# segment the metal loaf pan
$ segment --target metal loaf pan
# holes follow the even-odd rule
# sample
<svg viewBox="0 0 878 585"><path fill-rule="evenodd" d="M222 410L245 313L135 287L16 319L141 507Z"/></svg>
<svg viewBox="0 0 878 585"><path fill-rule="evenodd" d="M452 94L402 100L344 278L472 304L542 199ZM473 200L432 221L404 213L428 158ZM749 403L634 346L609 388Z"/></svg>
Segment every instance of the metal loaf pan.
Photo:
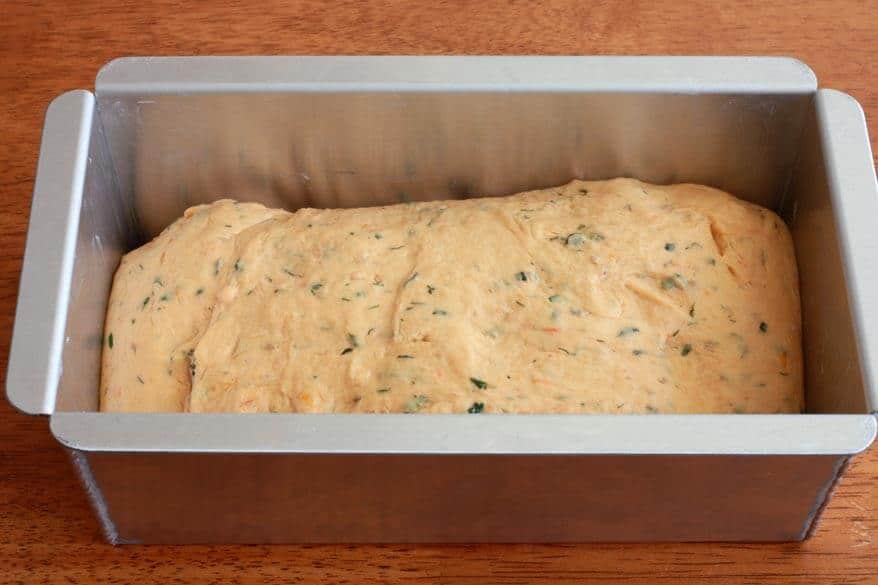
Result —
<svg viewBox="0 0 878 585"><path fill-rule="evenodd" d="M779 58L257 57L253 58L131 58L110 62L97 76L95 92L76 90L54 99L46 114L7 380L8 399L25 412L49 415L53 435L68 448L111 542L346 542L799 540L805 538L847 460L873 442L876 430L878 338L878 282L878 191L863 112L851 96L818 88L813 73L799 61ZM799 415L706 415L586 416L105 414L97 412L102 325L111 278L121 254L149 239L192 204L228 195L284 207L361 205L395 200L502 194L563 183L574 177L597 179L626 175L658 183L692 181L716 186L780 211L795 236L803 299L807 413Z"/></svg>

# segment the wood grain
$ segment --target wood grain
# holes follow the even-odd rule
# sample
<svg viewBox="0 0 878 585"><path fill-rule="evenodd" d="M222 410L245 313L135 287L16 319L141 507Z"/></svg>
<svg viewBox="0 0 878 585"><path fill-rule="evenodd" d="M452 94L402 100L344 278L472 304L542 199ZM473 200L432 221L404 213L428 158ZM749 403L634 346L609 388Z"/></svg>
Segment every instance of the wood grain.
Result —
<svg viewBox="0 0 878 585"><path fill-rule="evenodd" d="M0 250L0 359L6 363L43 114L49 99L67 89L93 87L95 72L107 60L123 55L208 54L720 54L794 55L813 67L822 85L848 91L859 99L871 120L878 114L878 70L872 65L877 56L878 2L826 1L793 4L755 0L735 2L559 2L513 2L506 0L441 2L265 1L247 4L220 0L190 5L172 0L85 0L78 2L4 2L0 31ZM812 538L801 544L681 544L526 546L279 546L111 547L104 544L98 526L63 451L51 440L46 418L23 416L0 400L0 561L0 581L130 582L135 581L186 582L283 580L364 583L380 582L511 583L602 581L760 583L878 583L878 448L856 458L834 496Z"/></svg>

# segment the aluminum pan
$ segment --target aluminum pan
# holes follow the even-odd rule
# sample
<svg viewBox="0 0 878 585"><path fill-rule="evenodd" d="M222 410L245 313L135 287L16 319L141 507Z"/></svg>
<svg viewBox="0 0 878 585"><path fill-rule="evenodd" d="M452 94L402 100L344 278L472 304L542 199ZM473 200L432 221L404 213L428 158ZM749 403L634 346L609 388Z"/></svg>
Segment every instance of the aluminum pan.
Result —
<svg viewBox="0 0 878 585"><path fill-rule="evenodd" d="M339 415L304 418L302 425L290 425L302 415L267 418L236 417L234 438L229 438L229 419L221 415L114 415L75 412L55 414L51 425L59 440L72 447L85 450L153 450L174 451L243 449L318 452L365 448L382 450L409 449L413 452L528 452L591 453L854 453L874 440L876 419L865 415L779 417L775 416L619 417L525 417L486 417L478 424L491 433L472 428L476 423L464 417L445 417L431 421L422 417L400 417ZM491 89L532 88L537 80L559 90L696 92L696 87L709 92L732 88L738 91L811 93L814 87L813 74L796 61L767 59L668 59L558 58L559 62L576 64L577 81L565 77L564 67L548 67L555 59L523 59L529 72L554 71L556 85L539 76L517 81L512 59L491 82ZM322 60L298 59L208 59L202 75L196 72L196 59L149 59L116 61L100 74L99 91L140 91L136 75L146 76L166 91L210 91L210 85L248 78L234 89L266 91L263 78L246 74L258 65L265 64L264 74L289 73L296 62L308 62L312 72ZM413 447L402 447L381 436L340 431L378 425L411 433ZM583 74L582 66L591 66L596 74L618 63L627 78L614 87ZM388 66L399 62L413 69L420 59L376 59ZM857 140L834 146L859 148L865 126L854 131ZM359 70L342 57L337 74ZM392 88L393 78L367 86L378 90ZM863 119L850 120L850 108L836 112L856 127ZM48 394L37 397L47 412L52 406ZM438 88L429 77L417 86L422 89ZM478 65L482 58L454 59L458 63ZM454 435L454 427L472 441L468 444ZM185 83L174 85L181 74L194 76ZM868 274L868 266L853 269L855 274ZM368 75L386 74L377 65ZM270 89L291 89L281 81ZM693 76L691 68L698 64L699 76ZM714 68L726 70L720 74L710 74ZM294 87L308 91L308 84ZM459 86L481 89L483 85Z"/></svg>
<svg viewBox="0 0 878 585"><path fill-rule="evenodd" d="M857 342L867 407L873 413L878 412L878 304L876 294L878 289L878 189L872 153L863 110L857 101L849 95L833 90L820 90L816 102L827 173L840 242L851 309Z"/></svg>
<svg viewBox="0 0 878 585"><path fill-rule="evenodd" d="M447 454L561 454L824 455L855 454L866 448L876 437L876 418L869 415L498 415L475 417L468 415L446 415L342 414L336 415L55 413L51 418L51 430L62 444L81 451L276 453Z"/></svg>
<svg viewBox="0 0 878 585"><path fill-rule="evenodd" d="M54 410L56 394L61 373L61 361L77 234L87 165L95 96L82 89L63 94L52 101L46 112L43 136L52 138L42 142L37 170L9 359L6 385L7 397L14 406L30 414L49 413Z"/></svg>
<svg viewBox="0 0 878 585"><path fill-rule="evenodd" d="M597 179L628 175L656 183L691 182L709 184L768 207L775 207L795 158L803 114L810 106L817 85L813 73L799 61L784 58L714 57L173 57L120 59L109 64L97 75L96 94L124 198L133 195L145 236L152 237L192 205L209 201L222 191L274 207L344 207L396 203L395 194L405 192L410 199L457 198L465 194L500 195L563 183L576 176Z"/></svg>
<svg viewBox="0 0 878 585"><path fill-rule="evenodd" d="M816 90L817 82L813 71L799 60L783 57L530 57L436 56L341 56L337 57L130 57L112 60L99 71L96 81L96 93L150 93L336 91L440 91L519 90L614 92L736 93L809 93Z"/></svg>

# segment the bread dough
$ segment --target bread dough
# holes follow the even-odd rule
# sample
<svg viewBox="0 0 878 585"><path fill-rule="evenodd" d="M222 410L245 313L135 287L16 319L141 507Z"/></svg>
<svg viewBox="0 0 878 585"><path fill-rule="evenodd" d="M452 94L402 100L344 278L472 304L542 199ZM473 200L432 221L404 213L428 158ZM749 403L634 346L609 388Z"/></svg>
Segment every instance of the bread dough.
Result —
<svg viewBox="0 0 878 585"><path fill-rule="evenodd" d="M628 178L597 182L582 182L505 197L418 203L359 209L303 209L294 213L224 200L193 208L151 242L124 257L115 277L105 328L101 390L102 411L281 412L570 413L789 413L803 409L800 302L793 246L787 228L774 213L712 188L696 185L655 186Z"/></svg>

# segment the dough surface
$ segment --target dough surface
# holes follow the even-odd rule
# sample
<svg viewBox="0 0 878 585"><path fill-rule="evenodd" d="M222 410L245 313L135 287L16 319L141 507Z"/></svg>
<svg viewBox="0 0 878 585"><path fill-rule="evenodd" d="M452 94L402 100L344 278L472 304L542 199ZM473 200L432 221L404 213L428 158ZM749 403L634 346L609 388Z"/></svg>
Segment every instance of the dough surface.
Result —
<svg viewBox="0 0 878 585"><path fill-rule="evenodd" d="M774 213L712 188L689 184L659 187L627 178L596 182L575 181L564 186L505 197L403 204L379 208L283 211L224 200L193 208L149 243L125 256L116 274L106 317L101 386L101 410L144 412L695 413L795 413L803 408L800 304L794 251L788 229Z"/></svg>

